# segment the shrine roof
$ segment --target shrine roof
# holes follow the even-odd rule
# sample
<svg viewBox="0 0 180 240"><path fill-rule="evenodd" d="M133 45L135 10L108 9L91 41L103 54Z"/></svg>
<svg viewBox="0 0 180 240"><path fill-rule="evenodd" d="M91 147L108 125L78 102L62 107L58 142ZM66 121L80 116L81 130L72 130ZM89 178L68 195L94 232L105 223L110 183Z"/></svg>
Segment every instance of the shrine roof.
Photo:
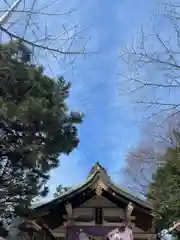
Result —
<svg viewBox="0 0 180 240"><path fill-rule="evenodd" d="M151 205L147 202L139 198L134 196L120 187L115 183L111 180L110 176L107 173L106 169L97 162L91 169L87 178L82 184L74 186L71 189L57 197L50 201L46 203L44 203L38 206L33 207L34 210L48 207L48 206L65 202L71 202L74 196L84 191L88 188L92 189L96 182L101 181L108 187L108 192L113 195L118 197L119 196L125 198L126 200L138 205L146 209L151 210Z"/></svg>

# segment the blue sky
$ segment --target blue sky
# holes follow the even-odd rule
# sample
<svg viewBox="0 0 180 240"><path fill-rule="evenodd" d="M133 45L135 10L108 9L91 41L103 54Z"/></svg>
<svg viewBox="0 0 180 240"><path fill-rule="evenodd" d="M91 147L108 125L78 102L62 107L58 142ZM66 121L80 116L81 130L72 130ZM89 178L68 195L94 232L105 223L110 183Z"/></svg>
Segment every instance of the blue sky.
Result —
<svg viewBox="0 0 180 240"><path fill-rule="evenodd" d="M130 43L138 34L142 26L148 31L152 22L152 17L157 8L157 2L152 0L98 0L82 1L78 0L66 1L62 0L51 6L50 12L64 12L68 9L77 8L78 10L74 13L53 19L46 19L48 26L52 35L56 35L63 22L69 26L79 21L80 29L90 27L81 34L85 39L91 38L87 46L87 51L98 52L95 54L88 55L85 59L80 56L76 58L73 72L70 66L64 70L60 68L56 61L49 56L48 60L55 75L63 75L67 81L71 81L72 87L68 103L71 108L85 113L85 118L83 123L79 128L80 143L77 149L72 152L69 156L60 156L61 162L60 167L52 172L49 184L51 191L49 197L50 199L58 184L63 184L67 186L82 182L93 164L98 161L108 170L112 177L117 182L121 182L122 176L119 170L123 165L125 157L129 149L139 141L140 137L141 116L134 111L130 102L125 100L120 93L120 80L117 73L123 71L121 63L118 57L124 47ZM78 41L73 45L74 49L79 48L83 42ZM44 24L46 18L42 16L38 20ZM19 26L13 28L17 31L21 31ZM41 58L42 63L46 66L47 62ZM29 37L31 37L31 33L27 33ZM4 8L5 5L0 7Z"/></svg>

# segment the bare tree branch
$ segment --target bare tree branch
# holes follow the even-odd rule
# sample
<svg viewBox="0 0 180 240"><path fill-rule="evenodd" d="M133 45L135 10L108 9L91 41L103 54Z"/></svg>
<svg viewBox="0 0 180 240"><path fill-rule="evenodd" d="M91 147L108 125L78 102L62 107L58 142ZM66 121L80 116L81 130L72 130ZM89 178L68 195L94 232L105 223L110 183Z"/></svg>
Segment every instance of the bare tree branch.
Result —
<svg viewBox="0 0 180 240"><path fill-rule="evenodd" d="M61 16L70 14L76 11L77 11L77 9L73 9L67 12L61 13L54 13L44 12L37 10L32 11L28 10L13 10L14 13L25 13L33 15L40 15L55 16ZM1 12L3 13L8 9L3 9L5 10L0 10L0 14Z"/></svg>
<svg viewBox="0 0 180 240"><path fill-rule="evenodd" d="M153 33L147 34L142 30L138 44L134 44L125 50L121 58L125 67L125 71L118 74L120 77L120 81L122 81L121 88L124 88L125 95L132 98L134 102L147 110L150 118L162 113L171 115L175 113L175 109L178 113L180 106L180 102L178 101L178 97L180 85L180 76L179 72L180 68L180 63L179 59L180 51L180 5L171 4L165 5L164 13L158 17L163 19L169 31L164 34L157 31L154 26Z"/></svg>
<svg viewBox="0 0 180 240"><path fill-rule="evenodd" d="M76 52L71 52L67 51L67 53L65 50L65 52L55 48L50 48L50 47L37 44L34 42L32 42L20 37L15 34L14 34L7 30L3 27L0 26L0 29L4 32L8 34L11 38L16 38L14 39L20 40L25 43L33 47L41 48L45 50L50 50L48 51L56 52L62 54L68 55L77 54L85 54L85 53L80 51Z"/></svg>

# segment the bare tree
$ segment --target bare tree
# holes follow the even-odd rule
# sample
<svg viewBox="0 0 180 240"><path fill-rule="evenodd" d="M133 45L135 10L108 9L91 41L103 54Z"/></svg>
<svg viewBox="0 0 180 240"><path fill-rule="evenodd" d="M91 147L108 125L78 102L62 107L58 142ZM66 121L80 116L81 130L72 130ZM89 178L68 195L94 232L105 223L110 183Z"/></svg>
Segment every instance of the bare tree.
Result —
<svg viewBox="0 0 180 240"><path fill-rule="evenodd" d="M160 15L156 16L153 28L151 34L146 34L144 30L141 30L140 37L131 46L126 48L121 58L125 68L124 72L119 73L122 82L121 85L121 90L125 91L128 97L131 96L132 100L141 107L143 106L143 110L147 110L150 117L155 116L160 113L175 114L179 112L180 108L179 94L180 84L180 72L179 74L180 66L180 4L175 4L171 2L171 3L163 5Z"/></svg>
<svg viewBox="0 0 180 240"><path fill-rule="evenodd" d="M146 197L148 190L148 186L151 180L152 174L155 170L156 164L156 154L155 154L153 149L152 148L148 149L147 147L141 146L142 142L139 146L131 150L128 154L126 158L125 166L123 170L124 174L124 179L126 182L126 187L127 185L129 191L132 192L142 198Z"/></svg>
<svg viewBox="0 0 180 240"><path fill-rule="evenodd" d="M2 43L8 40L16 40L21 41L29 47L33 53L35 63L40 62L40 64L45 63L49 68L51 72L53 72L52 63L55 61L63 70L68 66L72 66L78 54L79 55L84 56L89 52L86 50L86 46L89 39L83 39L83 34L82 34L85 29L79 29L79 23L75 20L76 14L77 9L71 8L69 9L62 1L58 0L41 1L35 0L23 0L16 9L14 9L6 24L0 24L1 40ZM11 5L8 1L4 0L4 9L0 9L2 14L9 9ZM55 30L55 24L58 27Z"/></svg>
<svg viewBox="0 0 180 240"><path fill-rule="evenodd" d="M154 121L148 122L147 126L143 130L143 139L137 146L130 150L127 156L125 161L125 165L123 169L124 177L124 181L129 191L138 196L142 198L147 198L148 188L150 183L152 179L152 176L156 171L158 167L165 163L164 156L167 149L171 147L176 148L179 143L179 136L175 133L179 132L179 127L178 120L179 116L173 117L165 120L161 119L157 120L157 116Z"/></svg>
<svg viewBox="0 0 180 240"><path fill-rule="evenodd" d="M135 148L131 149L126 158L124 169L124 181L131 192L135 193L143 198L147 196L148 188L150 182L153 174L160 165L164 164L164 160L163 155L169 147L176 148L180 141L177 133L179 132L179 120L180 102L179 98L180 82L180 76L179 72L180 68L180 3L176 4L172 2L162 6L161 13L155 18L158 22L158 26L154 25L151 34L147 34L142 29L140 33L140 38L136 39L136 42L125 49L121 59L125 71L119 74L121 78L121 89L134 104L142 110L144 115L146 110L148 118L151 118L151 121L146 122L146 126L143 130L143 140L139 142Z"/></svg>

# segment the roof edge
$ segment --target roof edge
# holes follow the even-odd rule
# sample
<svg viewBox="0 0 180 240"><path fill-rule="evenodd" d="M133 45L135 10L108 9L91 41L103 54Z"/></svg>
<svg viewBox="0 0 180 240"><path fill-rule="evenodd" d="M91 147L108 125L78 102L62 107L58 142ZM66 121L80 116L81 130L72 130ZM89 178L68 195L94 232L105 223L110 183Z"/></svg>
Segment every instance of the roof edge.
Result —
<svg viewBox="0 0 180 240"><path fill-rule="evenodd" d="M137 203L137 204L142 206L151 210L152 208L152 206L147 202L137 197L125 190L120 187L116 186L118 185L116 184L111 180L109 182L108 188L109 187L118 194L121 195L130 200L133 202Z"/></svg>
<svg viewBox="0 0 180 240"><path fill-rule="evenodd" d="M94 174L89 177L86 181L81 184L78 185L74 188L70 189L66 192L59 196L47 202L41 204L33 208L31 208L31 210L35 210L40 209L49 205L49 204L56 203L56 202L59 203L63 201L69 200L67 198L71 197L71 195L73 195L81 191L82 190L86 189L89 185L90 183L91 185L92 181L96 180L96 178L98 174L98 172L95 172Z"/></svg>

